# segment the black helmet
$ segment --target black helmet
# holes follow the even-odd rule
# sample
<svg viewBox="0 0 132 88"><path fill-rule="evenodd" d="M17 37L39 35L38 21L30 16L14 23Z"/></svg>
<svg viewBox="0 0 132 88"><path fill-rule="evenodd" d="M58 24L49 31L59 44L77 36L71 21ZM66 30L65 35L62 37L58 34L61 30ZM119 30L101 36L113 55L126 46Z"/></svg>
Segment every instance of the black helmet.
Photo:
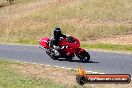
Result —
<svg viewBox="0 0 132 88"><path fill-rule="evenodd" d="M62 33L60 28L55 28L54 31L54 35L60 37Z"/></svg>

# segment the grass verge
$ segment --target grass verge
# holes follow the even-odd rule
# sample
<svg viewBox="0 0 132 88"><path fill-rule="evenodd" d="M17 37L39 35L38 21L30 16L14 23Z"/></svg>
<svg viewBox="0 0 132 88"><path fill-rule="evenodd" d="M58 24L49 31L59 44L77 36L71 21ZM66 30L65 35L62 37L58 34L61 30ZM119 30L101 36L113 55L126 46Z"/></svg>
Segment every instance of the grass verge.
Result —
<svg viewBox="0 0 132 88"><path fill-rule="evenodd" d="M35 77L30 75L22 74L23 73L17 70L15 69L17 68L11 68L12 64L13 65L19 66L24 64L19 63L6 61L4 60L0 60L0 88L83 88L76 85L71 86L67 86L63 84L56 83L52 81L47 79L43 79L39 77ZM29 64L26 65L30 66Z"/></svg>

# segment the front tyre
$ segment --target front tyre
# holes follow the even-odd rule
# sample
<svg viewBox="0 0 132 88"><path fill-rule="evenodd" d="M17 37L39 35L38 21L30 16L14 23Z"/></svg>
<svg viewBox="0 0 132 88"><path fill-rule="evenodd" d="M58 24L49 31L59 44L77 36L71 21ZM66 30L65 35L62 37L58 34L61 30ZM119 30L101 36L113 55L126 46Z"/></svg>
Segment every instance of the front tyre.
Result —
<svg viewBox="0 0 132 88"><path fill-rule="evenodd" d="M85 62L89 62L90 60L90 56L88 52L85 52L86 56L85 57Z"/></svg>
<svg viewBox="0 0 132 88"><path fill-rule="evenodd" d="M52 59L57 60L58 58L59 57L55 56L55 52L51 49L47 50L46 52Z"/></svg>

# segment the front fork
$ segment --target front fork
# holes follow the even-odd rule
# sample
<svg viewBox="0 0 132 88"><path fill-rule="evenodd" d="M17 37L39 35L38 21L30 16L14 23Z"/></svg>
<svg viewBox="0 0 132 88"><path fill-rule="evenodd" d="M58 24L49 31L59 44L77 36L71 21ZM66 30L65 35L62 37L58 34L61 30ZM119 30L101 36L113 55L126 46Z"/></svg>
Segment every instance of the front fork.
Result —
<svg viewBox="0 0 132 88"><path fill-rule="evenodd" d="M81 48L78 48L75 53L77 55L81 55L81 52L82 54L85 50Z"/></svg>
<svg viewBox="0 0 132 88"><path fill-rule="evenodd" d="M78 58L83 62L88 62L90 60L90 56L88 52L87 52L83 49L82 48L78 48L76 51L76 53L75 53Z"/></svg>

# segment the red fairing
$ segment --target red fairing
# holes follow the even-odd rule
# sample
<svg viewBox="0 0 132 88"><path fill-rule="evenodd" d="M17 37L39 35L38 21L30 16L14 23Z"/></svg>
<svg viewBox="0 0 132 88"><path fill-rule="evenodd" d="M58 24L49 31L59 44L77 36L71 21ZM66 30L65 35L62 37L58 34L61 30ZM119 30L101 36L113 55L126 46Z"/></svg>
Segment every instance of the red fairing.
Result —
<svg viewBox="0 0 132 88"><path fill-rule="evenodd" d="M42 38L39 40L39 44L45 48L49 48L48 44L49 38Z"/></svg>
<svg viewBox="0 0 132 88"><path fill-rule="evenodd" d="M78 39L72 36L74 38L74 42L72 43L68 42L67 39L67 38L61 40L59 44L60 48L61 47L68 45L70 47L65 49L64 48L65 53L70 53L71 54L77 52L75 53L79 53L83 51L84 50L80 48L80 43ZM50 48L48 45L49 38L41 38L39 41L40 45L43 46L43 47L48 49L49 48Z"/></svg>
<svg viewBox="0 0 132 88"><path fill-rule="evenodd" d="M70 47L66 49L65 48L65 52L70 53L71 53L71 54L76 52L76 50L80 47L80 43L78 39L72 36L74 38L74 42L73 43L67 42L67 38L64 39L60 41L59 46L63 46L68 45Z"/></svg>

